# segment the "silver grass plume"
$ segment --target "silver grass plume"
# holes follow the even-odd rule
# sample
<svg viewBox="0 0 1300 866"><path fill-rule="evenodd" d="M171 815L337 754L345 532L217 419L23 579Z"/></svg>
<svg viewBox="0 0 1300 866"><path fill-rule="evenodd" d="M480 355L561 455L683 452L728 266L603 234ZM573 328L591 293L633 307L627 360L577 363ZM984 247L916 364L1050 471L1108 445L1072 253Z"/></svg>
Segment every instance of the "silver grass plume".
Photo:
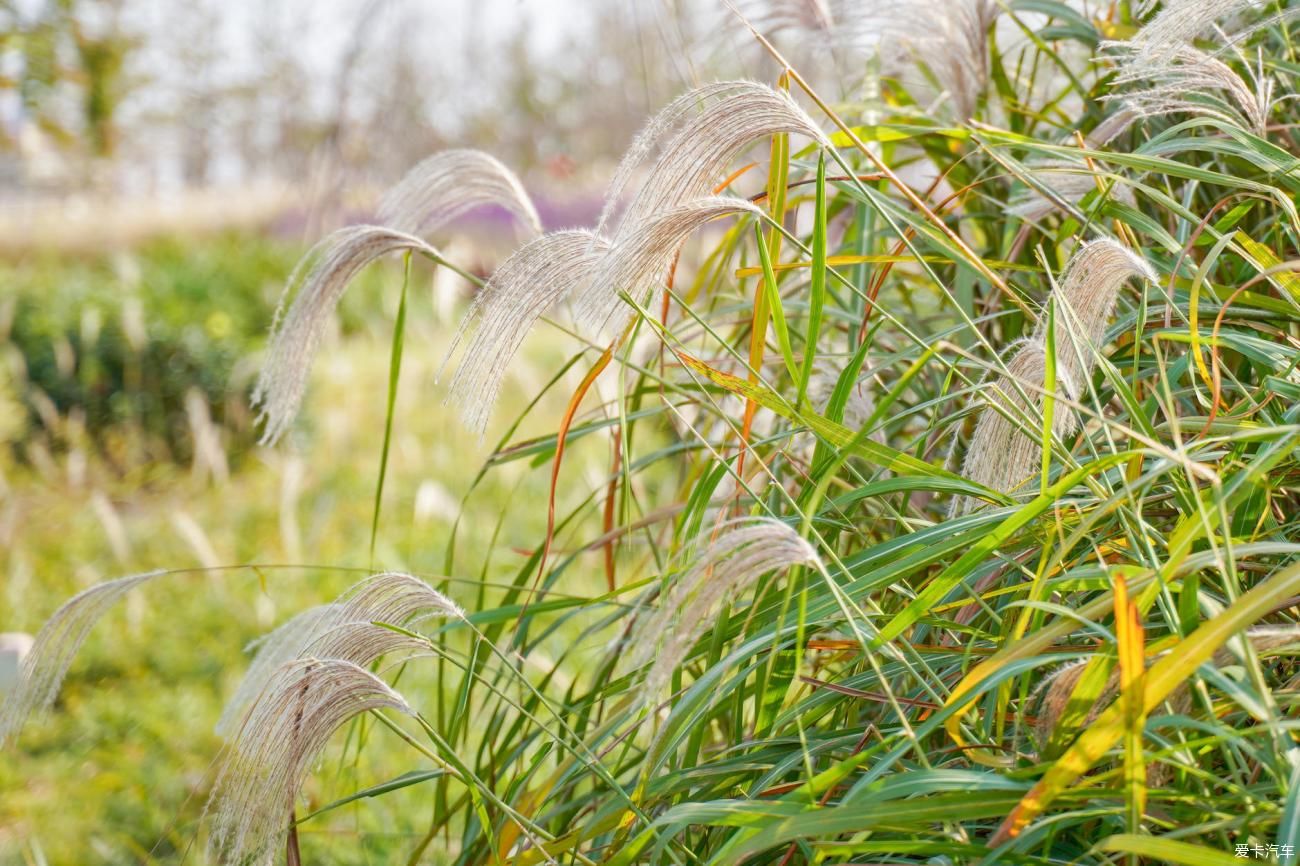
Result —
<svg viewBox="0 0 1300 866"><path fill-rule="evenodd" d="M1057 376L1066 380L1067 392L1075 399L1087 391L1093 367L1121 288L1131 278L1154 282L1158 277L1145 259L1113 240L1102 239L1083 245L1068 262L1062 284L1053 292L1057 302L1055 338ZM1042 317L1031 340L1046 346L1046 317Z"/></svg>
<svg viewBox="0 0 1300 866"><path fill-rule="evenodd" d="M645 694L648 701L654 700L702 634L711 627L721 601L740 595L763 574L803 564L823 568L815 549L786 523L770 518L743 518L723 524L715 540L708 542L702 536L697 542L707 545L688 570L677 580L661 600L655 613L644 620L632 637L631 667L638 668L654 660L646 678Z"/></svg>
<svg viewBox="0 0 1300 866"><path fill-rule="evenodd" d="M633 228L643 220L692 199L707 196L724 177L729 166L747 145L761 138L780 133L802 134L829 148L829 140L813 120L787 93L753 81L738 80L707 84L681 95L655 115L638 135L615 171L596 232L606 235L623 191L637 170L658 149L658 153L641 186L624 211L621 226Z"/></svg>
<svg viewBox="0 0 1300 866"><path fill-rule="evenodd" d="M307 656L346 660L365 666L384 655L404 650L419 651L423 646L408 636L372 623L400 626L409 626L433 616L461 619L465 614L455 603L420 579L404 573L392 572L372 576L356 584L336 601L303 611L248 647L257 647L257 654L236 691L224 708L215 730L222 737L230 738L244 714L263 691L275 671L286 662Z"/></svg>
<svg viewBox="0 0 1300 866"><path fill-rule="evenodd" d="M996 0L915 0L909 3L898 0L872 0L860 13L878 38L878 43L886 52L886 60L896 74L906 71L917 59L928 68L942 91L950 101L957 121L965 121L974 115L980 95L987 86L989 75L988 32L1002 10Z"/></svg>
<svg viewBox="0 0 1300 866"><path fill-rule="evenodd" d="M961 474L998 492L1012 492L1037 472L1041 461L1042 396L1046 382L1046 331L1048 318L1044 315L1032 335L1021 343L991 392L1001 411L993 406L984 407L968 447ZM1062 284L1054 291L1056 392L1069 400L1078 401L1087 390L1105 330L1123 284L1132 277L1155 280L1154 270L1141 258L1113 240L1103 239L1084 245L1068 262ZM1058 402L1053 406L1053 433L1058 439L1069 435L1078 427L1074 411ZM980 500L961 496L953 502L952 516L958 516L978 508Z"/></svg>
<svg viewBox="0 0 1300 866"><path fill-rule="evenodd" d="M839 28L837 17L828 0L753 0L742 5L742 10L750 21L760 29L772 33L788 30L797 32L803 35L814 35L825 38L833 36Z"/></svg>
<svg viewBox="0 0 1300 866"><path fill-rule="evenodd" d="M259 420L264 423L263 443L272 444L287 430L298 410L305 392L312 362L329 320L348 286L361 270L380 257L393 252L412 251L439 258L437 251L420 238L388 228L363 225L340 229L321 241L303 258L289 278L273 326L269 354L253 395L254 404L260 409Z"/></svg>
<svg viewBox="0 0 1300 866"><path fill-rule="evenodd" d="M1166 61L1195 39L1204 35L1221 19L1266 5L1266 0L1167 0L1162 10L1139 30L1129 43L1142 57L1144 62L1155 63Z"/></svg>
<svg viewBox="0 0 1300 866"><path fill-rule="evenodd" d="M157 571L123 578L99 584L79 593L59 607L42 628L20 668L17 681L0 706L0 748L15 739L33 713L43 711L52 704L75 656L85 641L91 629L112 605L132 589L165 573Z"/></svg>
<svg viewBox="0 0 1300 866"><path fill-rule="evenodd" d="M390 709L410 715L415 714L404 698L375 676L348 660L307 658L290 661L277 668L240 726L218 773L209 806L214 812L211 846L219 861L236 864L267 863L287 832L295 799L304 781L334 732L350 719L371 710Z"/></svg>
<svg viewBox="0 0 1300 866"><path fill-rule="evenodd" d="M684 242L705 224L720 217L749 213L760 217L764 211L746 200L735 198L705 197L656 212L633 223L621 226L610 250L601 258L590 279L578 285L572 298L575 319L581 328L604 333L619 330L633 314L618 293L625 292L639 303L652 306L665 282L675 256Z"/></svg>
<svg viewBox="0 0 1300 866"><path fill-rule="evenodd" d="M516 174L494 157L482 151L470 149L454 149L433 154L416 165L381 198L377 213L377 221L386 227L410 234L436 231L468 212L480 206L497 205L512 213L535 235L541 233L541 221L533 203Z"/></svg>
<svg viewBox="0 0 1300 866"><path fill-rule="evenodd" d="M1120 60L1119 72L1114 80L1115 86L1138 85L1136 89L1107 95L1104 99L1119 100L1144 117L1183 113L1212 117L1263 135L1272 109L1274 82L1260 69L1249 82L1218 57L1188 45L1150 56L1135 40L1127 43L1107 43L1110 52Z"/></svg>
<svg viewBox="0 0 1300 866"><path fill-rule="evenodd" d="M506 369L533 325L546 311L568 296L575 287L587 284L610 244L606 239L588 230L557 231L537 238L516 251L497 268L466 314L448 353L449 358L466 334L472 334L451 382L449 400L459 405L463 422L469 430L481 434L485 430L492 409L498 397Z"/></svg>

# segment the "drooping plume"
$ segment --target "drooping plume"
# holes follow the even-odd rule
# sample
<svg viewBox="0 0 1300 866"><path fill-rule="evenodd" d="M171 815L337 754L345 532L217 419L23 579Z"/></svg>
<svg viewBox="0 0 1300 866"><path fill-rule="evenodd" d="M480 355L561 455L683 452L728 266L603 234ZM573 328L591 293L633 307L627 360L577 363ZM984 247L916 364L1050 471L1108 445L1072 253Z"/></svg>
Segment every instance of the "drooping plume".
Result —
<svg viewBox="0 0 1300 866"><path fill-rule="evenodd" d="M385 227L409 234L435 232L473 209L488 205L497 205L512 213L535 235L541 233L541 222L532 201L516 174L494 157L482 151L470 149L456 149L436 153L419 163L382 197L377 213L377 221Z"/></svg>
<svg viewBox="0 0 1300 866"><path fill-rule="evenodd" d="M15 686L6 696L0 710L0 748L15 739L32 714L47 709L53 702L72 662L93 627L112 605L132 589L166 572L156 571L102 583L81 592L59 607L39 632L30 651L23 660Z"/></svg>
<svg viewBox="0 0 1300 866"><path fill-rule="evenodd" d="M602 256L610 249L608 241L587 229L549 233L520 248L499 266L475 300L462 323L450 349L449 357L463 338L470 333L468 345L451 382L449 400L459 405L467 429L482 434L498 396L506 368L532 327L543 314L589 280Z"/></svg>
<svg viewBox="0 0 1300 866"><path fill-rule="evenodd" d="M1181 113L1212 117L1263 135L1272 109L1274 83L1261 69L1247 80L1221 59L1189 45L1153 55L1148 53L1135 41L1124 43L1107 43L1110 53L1120 59L1120 68L1114 82L1115 86L1136 85L1133 89L1106 95L1106 99L1119 100L1144 117Z"/></svg>
<svg viewBox="0 0 1300 866"><path fill-rule="evenodd" d="M463 611L449 599L415 576L396 572L376 575L359 582L334 602L309 609L297 615L255 643L258 652L235 693L226 704L215 731L221 736L230 737L247 710L263 691L274 672L286 662L307 656L346 660L365 666L385 655L404 650L419 651L422 647L408 636L372 623L399 626L410 626L429 617L463 618Z"/></svg>
<svg viewBox="0 0 1300 866"><path fill-rule="evenodd" d="M632 224L625 223L620 229L611 248L599 261L590 280L578 286L573 302L575 318L580 327L596 332L611 333L620 330L635 312L618 295L623 291L643 305L652 305L664 283L675 256L683 243L705 224L720 217L748 213L760 216L763 211L746 200L733 198L704 197L657 212Z"/></svg>
<svg viewBox="0 0 1300 866"><path fill-rule="evenodd" d="M722 600L741 596L761 575L799 565L810 565L820 570L822 565L815 549L786 523L769 518L747 518L724 523L715 541L709 542L706 535L697 542L705 546L690 568L676 580L656 609L634 632L631 665L635 669L654 661L646 677L647 700L654 700L699 638L712 625Z"/></svg>
<svg viewBox="0 0 1300 866"><path fill-rule="evenodd" d="M419 237L388 228L362 225L338 230L317 244L296 267L287 284L275 320L268 357L253 395L254 404L260 408L260 420L265 424L262 441L267 444L274 443L288 428L297 413L304 395L313 359L330 318L351 281L370 263L389 253L408 251L440 259L438 252Z"/></svg>
<svg viewBox="0 0 1300 866"><path fill-rule="evenodd" d="M214 814L211 845L220 862L240 864L266 862L284 839L298 792L333 733L350 719L370 710L391 709L409 715L413 713L406 700L378 678L357 665L344 660L307 658L287 662L276 669L240 726L219 771L209 806Z"/></svg>
<svg viewBox="0 0 1300 866"><path fill-rule="evenodd" d="M607 235L623 192L637 170L658 149L658 155L646 172L642 184L625 209L618 234L680 204L708 195L724 178L729 167L746 146L763 137L783 133L801 134L829 147L829 141L819 127L787 93L756 82L738 80L705 85L680 96L651 119L622 158L610 185L596 232Z"/></svg>
<svg viewBox="0 0 1300 866"><path fill-rule="evenodd" d="M962 471L963 476L1000 492L1014 492L1037 472L1041 463L1042 404L1047 384L1047 316L1043 316L1033 334L1022 342L990 392L997 405L985 405L967 449ZM1155 273L1142 258L1107 238L1084 245L1068 263L1062 284L1054 292L1056 393L1067 400L1078 401L1087 391L1098 352L1122 285L1132 277L1155 280ZM1053 407L1053 433L1058 439L1072 434L1078 425L1074 410L1058 401ZM976 509L981 501L970 497L960 497L953 501L953 517Z"/></svg>

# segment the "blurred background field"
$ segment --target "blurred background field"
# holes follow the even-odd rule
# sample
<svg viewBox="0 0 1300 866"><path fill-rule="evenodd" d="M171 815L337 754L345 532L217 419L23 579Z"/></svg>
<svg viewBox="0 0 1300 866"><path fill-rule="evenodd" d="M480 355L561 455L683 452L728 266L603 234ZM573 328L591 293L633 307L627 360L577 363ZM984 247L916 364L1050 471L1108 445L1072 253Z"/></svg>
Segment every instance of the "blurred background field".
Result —
<svg viewBox="0 0 1300 866"><path fill-rule="evenodd" d="M290 443L260 448L248 397L278 298L295 261L326 230L369 216L377 191L426 154L448 146L481 145L522 172L548 227L591 223L606 173L647 113L708 67L712 76L751 52L700 51L697 39L716 12L620 0L572 5L572 16L545 2L207 2L160 4L127 0L21 0L0 3L0 630L33 632L65 597L105 579L153 569L188 569L133 595L93 632L53 711L0 761L0 864L205 863L200 819L220 743L211 728L247 661L243 645L299 610L331 599L372 565L442 576L453 522L502 425L480 443L454 420L435 379L470 290L463 280L416 265L389 471L373 563L368 554L400 264L372 269L343 301L337 334L316 369L307 409ZM469 598L517 571L540 536L547 479L528 452L489 471L464 505L453 571L470 584L450 590ZM380 818L356 805L305 831L302 852L309 863L341 832L361 841L330 850L329 862L391 862L427 829L427 804L399 792ZM308 794L314 805L405 771L410 762L374 747L333 757ZM514 416L580 343L549 330L534 336L508 382L503 415ZM513 228L489 211L453 237L436 238L452 259L484 274L508 247ZM578 376L570 373L514 436L549 434ZM604 473L605 449L573 442L565 471Z"/></svg>

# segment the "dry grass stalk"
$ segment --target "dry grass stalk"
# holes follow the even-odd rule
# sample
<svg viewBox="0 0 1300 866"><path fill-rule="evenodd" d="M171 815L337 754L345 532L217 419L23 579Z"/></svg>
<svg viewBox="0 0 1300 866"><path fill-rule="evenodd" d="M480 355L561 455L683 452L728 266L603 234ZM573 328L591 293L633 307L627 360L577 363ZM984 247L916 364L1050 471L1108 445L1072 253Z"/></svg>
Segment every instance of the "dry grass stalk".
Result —
<svg viewBox="0 0 1300 866"><path fill-rule="evenodd" d="M498 205L515 215L535 235L541 233L541 221L532 201L516 174L494 157L482 151L470 149L455 149L437 153L420 162L382 197L377 213L377 221L388 228L409 234L437 231L473 209L487 205Z"/></svg>
<svg viewBox="0 0 1300 866"><path fill-rule="evenodd" d="M636 669L654 660L646 679L646 700L654 700L702 634L710 628L722 600L740 596L763 574L803 564L822 569L822 564L814 548L786 523L768 518L746 518L725 523L714 541L708 542L689 569L676 581L661 601L655 613L644 620L634 633L631 666Z"/></svg>
<svg viewBox="0 0 1300 866"><path fill-rule="evenodd" d="M609 250L609 242L587 229L549 233L520 248L498 267L467 313L447 355L472 331L468 346L451 381L449 400L457 404L467 429L482 434L498 397L506 369L534 324L545 312L589 280L602 256Z"/></svg>
<svg viewBox="0 0 1300 866"><path fill-rule="evenodd" d="M763 137L781 133L802 134L829 148L829 141L817 125L787 93L756 82L738 80L705 85L680 96L652 118L627 151L611 182L597 229L598 234L609 234L614 212L619 205L625 188L641 165L658 149L658 153L640 188L625 209L615 241L618 246L626 229L634 231L643 221L682 204L708 195L724 177L730 165L746 146Z"/></svg>
<svg viewBox="0 0 1300 866"><path fill-rule="evenodd" d="M244 719L220 769L209 805L214 814L211 844L217 860L228 863L268 863L288 829L296 796L312 767L336 729L363 712L385 709L414 714L404 698L375 676L347 660L307 658L288 662L275 669L260 697Z"/></svg>
<svg viewBox="0 0 1300 866"><path fill-rule="evenodd" d="M632 224L625 223L620 229L611 248L601 259L590 280L578 285L573 296L574 315L579 327L595 332L606 333L619 332L633 314L633 309L624 303L619 293L625 292L639 303L653 307L674 259L683 243L706 223L724 216L748 213L761 217L763 211L744 199L713 197L704 197L654 213Z"/></svg>
<svg viewBox="0 0 1300 866"><path fill-rule="evenodd" d="M418 578L395 572L375 575L360 582L334 602L309 609L299 614L250 646L257 648L257 654L236 691L226 704L215 730L222 737L231 737L243 715L262 693L274 672L287 662L308 656L345 660L365 666L384 655L401 651L419 652L424 645L405 635L373 623L407 627L429 617L464 618L464 612L449 599Z"/></svg>
<svg viewBox="0 0 1300 866"><path fill-rule="evenodd" d="M997 406L987 406L978 421L963 464L963 476L1001 492L1013 492L1036 473L1041 463L1042 396L1046 385L1047 363L1046 349L1048 317L1043 316L1032 336L1022 342L992 390ZM1078 401L1088 389L1095 361L1122 285L1133 276L1154 281L1155 274L1145 261L1120 244L1107 239L1084 245L1068 263L1063 283L1052 293L1056 307L1055 342L1056 392L1071 401ZM1056 438L1068 437L1077 428L1077 419L1070 407L1057 403L1053 412L1053 433ZM952 515L957 516L978 508L980 501L970 497L959 497L953 502Z"/></svg>
<svg viewBox="0 0 1300 866"><path fill-rule="evenodd" d="M132 589L164 573L156 571L102 583L81 592L63 604L43 626L20 668L16 685L7 695L0 709L0 748L14 740L32 714L47 709L55 700L62 682L74 658L86 639L90 630L112 605Z"/></svg>
<svg viewBox="0 0 1300 866"><path fill-rule="evenodd" d="M296 267L287 284L275 318L268 357L253 396L254 404L260 408L259 420L265 424L262 442L272 444L287 430L298 410L305 392L311 365L330 318L350 283L367 265L386 254L405 251L424 254L436 259L440 258L436 250L418 237L391 229L375 226L351 226L335 232L316 245Z"/></svg>
<svg viewBox="0 0 1300 866"><path fill-rule="evenodd" d="M1111 53L1120 59L1120 68L1114 82L1116 86L1139 85L1135 90L1107 95L1106 99L1119 100L1144 117L1183 113L1212 117L1263 135L1266 130L1273 103L1274 82L1260 69L1249 82L1218 57L1188 45L1150 56L1135 41L1127 43L1108 43Z"/></svg>

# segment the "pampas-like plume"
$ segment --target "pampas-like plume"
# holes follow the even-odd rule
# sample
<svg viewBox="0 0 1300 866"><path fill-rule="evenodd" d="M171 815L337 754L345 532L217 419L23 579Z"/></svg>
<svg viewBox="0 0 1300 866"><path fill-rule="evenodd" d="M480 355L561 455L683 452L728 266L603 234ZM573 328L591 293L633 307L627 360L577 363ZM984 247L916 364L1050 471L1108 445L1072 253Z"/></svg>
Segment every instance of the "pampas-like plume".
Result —
<svg viewBox="0 0 1300 866"><path fill-rule="evenodd" d="M112 605L130 590L164 573L158 571L123 578L94 586L76 595L61 606L49 619L38 634L20 669L17 682L0 707L0 748L15 739L32 713L47 709L57 696L59 688L76 654L84 642L90 630Z"/></svg>
<svg viewBox="0 0 1300 866"><path fill-rule="evenodd" d="M748 18L759 28L774 33L784 30L792 30L802 34L814 34L825 37L833 36L839 28L834 12L827 0L754 0L741 6Z"/></svg>
<svg viewBox="0 0 1300 866"><path fill-rule="evenodd" d="M469 211L484 205L497 205L511 212L535 234L541 233L541 222L534 205L516 174L494 157L479 150L455 149L434 154L420 162L382 197L377 213L377 222L389 228L410 234L436 231Z"/></svg>
<svg viewBox="0 0 1300 866"><path fill-rule="evenodd" d="M787 524L770 518L746 518L724 524L719 535L699 555L689 570L676 581L656 610L634 633L631 666L637 669L654 659L646 678L645 698L654 700L698 639L711 625L719 604L724 598L739 596L763 574L802 564L823 568L814 548Z"/></svg>
<svg viewBox="0 0 1300 866"><path fill-rule="evenodd" d="M1076 399L1086 391L1108 322L1114 310L1120 289L1131 277L1153 282L1158 278L1149 262L1110 238L1084 244L1067 265L1063 282L1054 294L1058 302L1055 335L1057 375L1065 380L1069 395ZM1042 346L1046 345L1046 317L1042 317L1032 339Z"/></svg>
<svg viewBox="0 0 1300 866"><path fill-rule="evenodd" d="M691 235L709 221L728 215L748 213L761 216L762 210L744 199L713 197L706 197L672 207L621 227L610 250L602 257L591 278L576 288L573 300L575 318L580 327L603 333L620 330L634 311L624 303L618 292L625 292L640 304L653 306L679 248Z"/></svg>
<svg viewBox="0 0 1300 866"><path fill-rule="evenodd" d="M338 230L317 244L296 267L285 288L273 328L268 358L253 395L254 404L261 409L259 418L264 424L263 443L272 444L287 430L299 408L305 391L311 365L329 319L350 283L364 267L386 254L402 251L421 253L439 260L437 251L420 238L388 228L363 225Z"/></svg>
<svg viewBox="0 0 1300 866"><path fill-rule="evenodd" d="M1041 397L1046 379L1046 357L1047 317L1042 317L1033 335L1022 343L992 391L1003 412L987 406L978 421L963 464L963 476L998 491L1012 492L1035 473L1041 461ZM1132 277L1155 280L1154 270L1143 259L1116 242L1106 239L1084 245L1068 263L1062 285L1052 293L1056 304L1055 331L1056 391L1075 402L1086 392L1105 330L1123 284ZM1053 434L1060 439L1076 430L1077 418L1069 407L1056 403L1053 412ZM981 503L972 497L958 497L952 505L953 517L973 510Z"/></svg>
<svg viewBox="0 0 1300 866"><path fill-rule="evenodd" d="M1034 733L1040 748L1045 746L1067 708L1071 697L1086 667L1087 660L1080 660L1061 667L1049 677L1035 690L1036 718ZM1300 628L1293 626L1261 626L1248 629L1244 635L1256 653L1264 653L1300 642ZM1119 686L1119 673L1116 669L1111 674L1085 720L1085 725L1094 721L1117 694ZM1168 698L1177 712L1185 712L1190 705L1190 692L1187 684L1183 684ZM1213 654L1212 662L1217 668L1233 664L1237 657L1232 645L1224 645Z"/></svg>
<svg viewBox="0 0 1300 866"><path fill-rule="evenodd" d="M1129 42L1140 54L1145 62L1158 63L1167 60L1195 39L1203 35L1223 18L1265 5L1266 0L1167 0L1161 12L1138 31Z"/></svg>
<svg viewBox="0 0 1300 866"><path fill-rule="evenodd" d="M215 806L211 845L220 862L242 864L270 862L270 855L287 831L295 799L311 768L335 731L353 717L371 710L390 709L413 716L407 701L381 680L350 661L308 658L288 662L275 669L260 697L244 719L220 769L209 805Z"/></svg>
<svg viewBox="0 0 1300 866"><path fill-rule="evenodd" d="M596 232L606 234L627 183L655 149L660 150L643 183L622 216L620 235L628 228L635 230L643 221L683 203L708 195L724 176L729 165L745 147L759 138L781 133L802 134L829 148L830 141L817 125L788 94L756 82L738 80L705 85L680 96L652 118L628 150L613 176Z"/></svg>
<svg viewBox="0 0 1300 866"><path fill-rule="evenodd" d="M1151 56L1135 41L1127 43L1107 43L1111 51L1121 59L1120 70L1114 81L1116 85L1139 84L1136 90L1106 95L1107 100L1120 100L1143 116L1185 113L1213 117L1250 130L1260 136L1265 133L1273 102L1273 81L1260 70L1250 83L1219 58L1189 45Z"/></svg>
<svg viewBox="0 0 1300 866"><path fill-rule="evenodd" d="M520 248L500 265L477 296L452 343L448 356L471 329L474 333L451 382L449 399L459 405L466 428L481 435L499 394L505 370L535 322L576 287L587 284L609 246L608 240L586 229L549 233Z"/></svg>
<svg viewBox="0 0 1300 866"><path fill-rule="evenodd" d="M288 661L308 656L346 660L365 666L384 655L403 650L419 651L422 646L399 632L371 624L407 626L433 616L463 619L464 613L455 603L420 579L407 574L394 572L376 575L361 581L332 603L311 608L299 614L249 646L257 648L258 652L236 691L227 703L215 729L217 734L227 738L233 734L240 719L263 691L275 671Z"/></svg>
<svg viewBox="0 0 1300 866"><path fill-rule="evenodd" d="M1002 10L996 0L914 0L908 3L897 0L873 0L857 13L877 41L889 66L897 74L906 72L918 61L929 69L939 87L951 103L957 120L965 121L974 115L980 95L987 85L989 74L988 32Z"/></svg>

